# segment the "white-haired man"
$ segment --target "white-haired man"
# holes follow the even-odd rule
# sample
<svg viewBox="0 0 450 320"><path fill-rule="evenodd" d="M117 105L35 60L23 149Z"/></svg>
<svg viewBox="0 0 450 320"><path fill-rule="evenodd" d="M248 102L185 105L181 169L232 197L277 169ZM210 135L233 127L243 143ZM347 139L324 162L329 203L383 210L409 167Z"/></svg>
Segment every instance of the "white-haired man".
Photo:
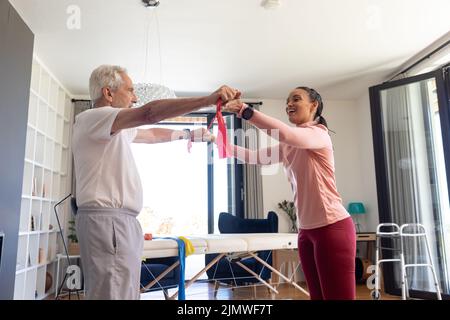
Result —
<svg viewBox="0 0 450 320"><path fill-rule="evenodd" d="M204 140L208 134L205 129L199 129L192 132L171 130L162 128L136 129L141 125L154 124L165 119L182 115L215 103L219 98L225 102L239 97L240 92L227 86L223 86L209 96L194 98L172 99L153 101L139 108L131 108L137 100L133 88L133 84L125 69L118 66L103 65L94 70L90 78L90 93L94 108L80 113L77 117L74 125L72 147L74 158L77 203L76 228L80 246L80 251L85 280L86 299L139 299L141 258L143 243L143 236L141 226L136 218L142 207L142 189L140 179L130 147L130 143L154 143L167 142L177 139L190 139L195 142Z"/></svg>

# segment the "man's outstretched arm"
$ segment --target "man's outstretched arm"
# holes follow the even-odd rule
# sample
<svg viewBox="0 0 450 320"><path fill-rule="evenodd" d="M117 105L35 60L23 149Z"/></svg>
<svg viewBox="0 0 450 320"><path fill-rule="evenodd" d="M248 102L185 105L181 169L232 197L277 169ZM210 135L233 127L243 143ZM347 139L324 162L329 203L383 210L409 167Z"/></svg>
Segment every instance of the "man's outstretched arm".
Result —
<svg viewBox="0 0 450 320"><path fill-rule="evenodd" d="M114 122L110 133L113 134L120 130L124 129L137 127L148 124L154 124L166 119L183 115L197 110L203 107L215 104L220 98L225 102L236 98L240 96L240 92L227 86L223 86L208 96L193 98L184 98L159 100L153 101L141 107L137 108L124 109L119 112Z"/></svg>

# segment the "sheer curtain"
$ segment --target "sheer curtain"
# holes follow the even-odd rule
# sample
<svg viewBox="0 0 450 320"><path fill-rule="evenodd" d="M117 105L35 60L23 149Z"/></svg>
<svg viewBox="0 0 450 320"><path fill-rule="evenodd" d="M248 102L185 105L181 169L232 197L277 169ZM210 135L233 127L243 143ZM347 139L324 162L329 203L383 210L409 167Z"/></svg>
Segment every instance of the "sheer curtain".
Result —
<svg viewBox="0 0 450 320"><path fill-rule="evenodd" d="M407 223L423 223L427 229L428 238L433 256L437 254L435 245L432 196L430 188L430 169L429 147L426 140L424 124L427 120L426 108L422 104L426 99L422 96L421 83L411 85L392 88L382 92L383 106L383 130L385 142L385 147L390 198L390 205L392 216L392 222L401 225ZM433 283L430 272L425 268L408 268L408 284L411 289L433 291ZM419 242L417 238L406 238L404 255L407 263L422 263L426 261L426 248L423 241ZM396 281L400 284L400 266L394 268Z"/></svg>
<svg viewBox="0 0 450 320"><path fill-rule="evenodd" d="M261 168L259 165L243 164L244 195L244 217L251 219L259 219L266 218L266 214L263 207L262 188L262 183ZM244 138L242 142L242 146L251 150L258 150L260 146L259 140L259 131L245 121L242 122L242 127L244 131ZM255 107L256 111L259 108Z"/></svg>

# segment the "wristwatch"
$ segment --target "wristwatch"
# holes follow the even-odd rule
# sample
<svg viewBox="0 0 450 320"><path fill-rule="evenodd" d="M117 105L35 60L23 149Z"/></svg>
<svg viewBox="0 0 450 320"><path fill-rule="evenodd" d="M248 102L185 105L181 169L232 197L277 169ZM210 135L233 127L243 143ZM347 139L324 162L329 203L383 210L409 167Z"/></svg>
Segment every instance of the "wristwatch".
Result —
<svg viewBox="0 0 450 320"><path fill-rule="evenodd" d="M185 132L185 137L184 135L183 139L190 140L191 138L191 130L189 129L183 129L184 134Z"/></svg>
<svg viewBox="0 0 450 320"><path fill-rule="evenodd" d="M242 118L246 120L250 120L254 113L254 111L251 107L247 107L247 109L246 107L242 113Z"/></svg>

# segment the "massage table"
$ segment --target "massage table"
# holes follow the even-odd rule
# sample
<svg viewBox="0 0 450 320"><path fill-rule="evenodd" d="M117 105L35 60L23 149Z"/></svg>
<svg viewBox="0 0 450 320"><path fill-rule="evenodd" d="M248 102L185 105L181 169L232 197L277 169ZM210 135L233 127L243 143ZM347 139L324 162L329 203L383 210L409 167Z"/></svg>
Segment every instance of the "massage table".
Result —
<svg viewBox="0 0 450 320"><path fill-rule="evenodd" d="M291 279L257 256L256 251L291 249L297 249L297 234L291 233L246 233L244 234L211 234L200 236L188 236L186 237L192 244L194 248L193 254L217 254L217 256L191 279L184 284L186 289L192 284L204 273L225 257L238 265L254 276L271 291L278 294L278 292L276 288L264 280L257 274L240 262L241 258L252 257L300 291L309 296L308 292ZM157 237L152 240L144 240L143 258L160 258L178 256L178 245L176 241L167 236ZM179 265L179 260L169 267L144 288L142 292L156 284L167 274ZM178 291L168 298L173 300L178 296Z"/></svg>

